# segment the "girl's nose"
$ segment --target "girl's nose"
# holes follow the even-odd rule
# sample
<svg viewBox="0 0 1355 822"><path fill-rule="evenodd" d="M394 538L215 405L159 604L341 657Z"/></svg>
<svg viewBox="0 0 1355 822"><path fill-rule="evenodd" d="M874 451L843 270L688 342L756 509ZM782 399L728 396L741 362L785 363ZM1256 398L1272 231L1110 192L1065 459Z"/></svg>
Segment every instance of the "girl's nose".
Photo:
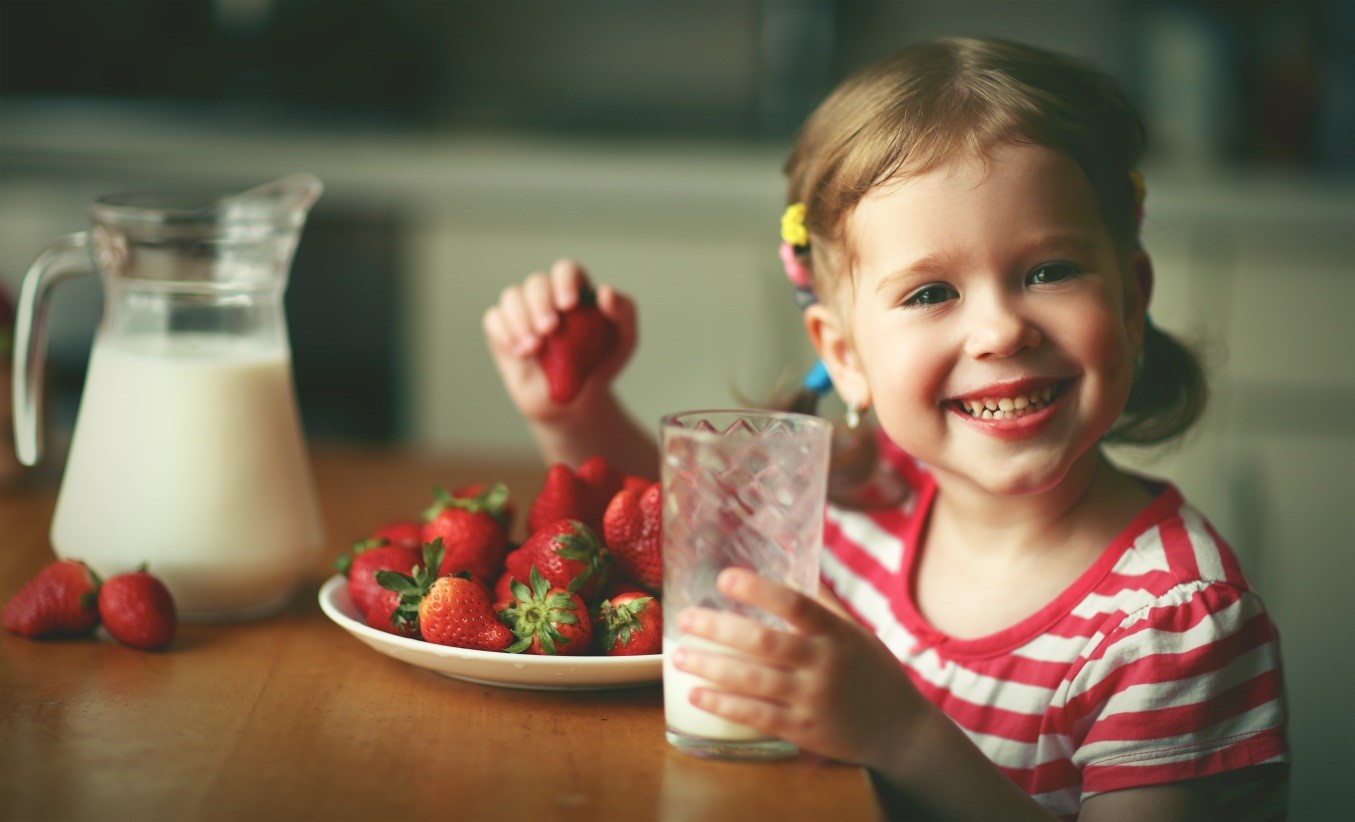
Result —
<svg viewBox="0 0 1355 822"><path fill-rule="evenodd" d="M1007 300L995 299L988 302L973 313L965 345L966 355L976 359L991 357L1011 357L1023 350L1038 346L1043 337L1036 325Z"/></svg>

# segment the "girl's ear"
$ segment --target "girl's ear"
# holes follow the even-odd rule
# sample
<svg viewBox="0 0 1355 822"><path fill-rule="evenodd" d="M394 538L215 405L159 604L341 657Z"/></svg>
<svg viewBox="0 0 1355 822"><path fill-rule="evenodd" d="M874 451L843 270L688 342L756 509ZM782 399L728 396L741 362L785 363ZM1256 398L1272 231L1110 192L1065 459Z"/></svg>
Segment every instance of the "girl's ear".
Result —
<svg viewBox="0 0 1355 822"><path fill-rule="evenodd" d="M1154 272L1151 260L1145 251L1140 250L1135 252L1130 261L1131 275L1126 283L1125 316L1131 339L1137 351L1142 351L1145 333L1146 318L1154 284Z"/></svg>
<svg viewBox="0 0 1355 822"><path fill-rule="evenodd" d="M819 357L829 371L835 389L845 402L855 403L858 409L865 409L872 403L868 383L846 326L837 313L820 303L804 308L803 320L807 334Z"/></svg>

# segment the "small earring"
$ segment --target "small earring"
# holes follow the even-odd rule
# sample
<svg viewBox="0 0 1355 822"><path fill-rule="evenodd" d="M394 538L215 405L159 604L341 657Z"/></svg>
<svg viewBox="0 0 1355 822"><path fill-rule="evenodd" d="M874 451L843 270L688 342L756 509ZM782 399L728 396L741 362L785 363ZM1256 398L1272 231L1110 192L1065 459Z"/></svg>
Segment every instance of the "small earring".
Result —
<svg viewBox="0 0 1355 822"><path fill-rule="evenodd" d="M855 396L853 395L847 404L844 414L844 423L849 430L856 430L860 423L860 414Z"/></svg>

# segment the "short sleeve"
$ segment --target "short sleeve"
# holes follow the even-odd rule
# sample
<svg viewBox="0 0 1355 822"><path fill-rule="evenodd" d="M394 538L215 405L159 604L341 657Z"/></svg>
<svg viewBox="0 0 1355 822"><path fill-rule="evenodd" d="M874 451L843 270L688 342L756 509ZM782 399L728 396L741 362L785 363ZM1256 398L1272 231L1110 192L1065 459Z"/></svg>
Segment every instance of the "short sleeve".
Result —
<svg viewBox="0 0 1355 822"><path fill-rule="evenodd" d="M1066 718L1080 743L1070 758L1082 775L1083 798L1102 792L1160 784L1230 772L1255 765L1289 761L1285 737L1286 713L1277 633L1259 597L1247 589L1225 583L1198 581L1176 586L1147 606L1128 615L1104 639L1073 680Z"/></svg>

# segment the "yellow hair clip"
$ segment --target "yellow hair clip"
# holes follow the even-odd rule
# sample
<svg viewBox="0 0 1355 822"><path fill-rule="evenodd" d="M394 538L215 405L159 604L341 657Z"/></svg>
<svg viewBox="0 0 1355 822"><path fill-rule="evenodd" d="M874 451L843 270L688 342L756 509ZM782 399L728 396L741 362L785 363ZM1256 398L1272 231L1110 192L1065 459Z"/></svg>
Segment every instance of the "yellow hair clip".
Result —
<svg viewBox="0 0 1355 822"><path fill-rule="evenodd" d="M781 236L784 242L797 247L807 246L809 242L808 233L804 223L806 211L806 204L799 202L787 207L781 218Z"/></svg>

